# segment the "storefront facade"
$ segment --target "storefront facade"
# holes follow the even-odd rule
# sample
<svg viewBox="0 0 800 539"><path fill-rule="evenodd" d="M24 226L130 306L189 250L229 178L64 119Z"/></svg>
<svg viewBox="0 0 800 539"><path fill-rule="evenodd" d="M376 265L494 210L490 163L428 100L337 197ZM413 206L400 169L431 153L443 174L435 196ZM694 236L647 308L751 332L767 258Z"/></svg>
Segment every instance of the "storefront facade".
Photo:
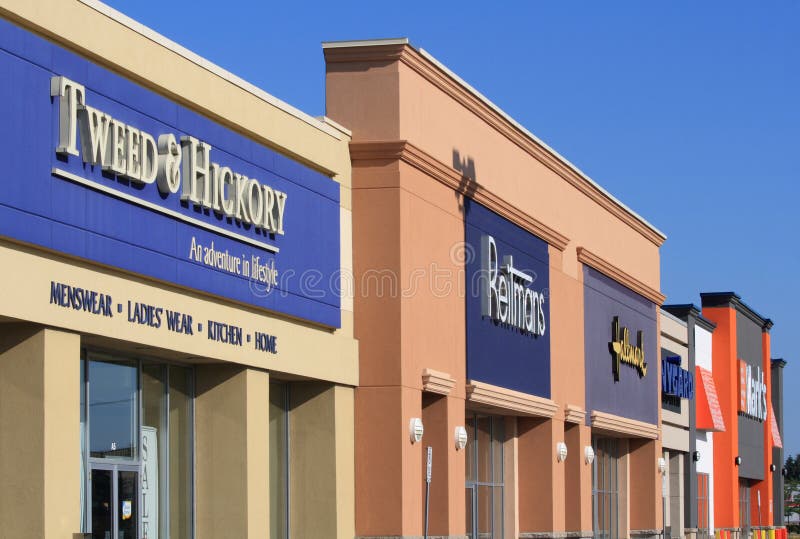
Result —
<svg viewBox="0 0 800 539"><path fill-rule="evenodd" d="M685 384L676 386L682 395L693 394L693 398L680 403L691 411L688 417L689 451L684 457L689 461L684 468L683 494L684 498L684 537L707 539L715 535L714 520L714 433L725 431L725 425L713 376L712 351L712 335L716 326L700 314L700 310L692 304L666 305L662 308L681 323L686 325L688 373L693 373L693 391L687 393ZM666 392L674 393L674 378L666 383L671 387ZM674 406L675 400L667 397L667 404ZM677 372L673 369L673 374L683 374L685 380L690 377L686 374ZM669 338L665 342L672 342L675 338ZM666 400L662 392L662 403ZM667 489L672 490L672 482ZM681 327L677 331L682 334Z"/></svg>
<svg viewBox="0 0 800 539"><path fill-rule="evenodd" d="M425 534L427 479L430 475L428 534L435 537L545 538L654 536L660 531L659 418L658 305L664 301L659 291L659 248L665 237L425 52L401 40L325 43L327 115L352 129L355 331L359 344L360 384L356 392L356 537L418 537ZM633 332L645 331L645 356L651 370L642 378L624 360L619 383L613 380L612 327L615 315ZM633 402L625 404L625 392L634 392Z"/></svg>
<svg viewBox="0 0 800 539"><path fill-rule="evenodd" d="M5 187L0 194L0 260L6 269L0 305L0 431L0 473L9 488L0 497L0 519L9 537L193 538L236 537L353 537L353 389L358 383L358 352L352 329L352 297L342 291L341 277L351 272L349 132L329 121L308 117L100 3L79 1L5 2L0 7L0 71L6 75L2 102Z"/></svg>
<svg viewBox="0 0 800 539"><path fill-rule="evenodd" d="M730 530L733 536L749 537L753 530L774 525L776 508L773 487L774 472L781 466L773 461L773 445L780 442L772 432L772 386L769 331L773 323L758 314L735 293L701 293L704 317L717 324L713 336L713 372L726 429L714 434L714 518L717 529Z"/></svg>
<svg viewBox="0 0 800 539"><path fill-rule="evenodd" d="M696 480L693 472L694 464L694 434L692 425L694 417L695 381L693 360L689 345L688 328L685 322L662 310L660 314L661 339L660 343L663 456L665 460L664 484L666 535L672 538L683 538L686 532L693 533L691 513L692 505L687 502L692 499L692 493L689 487Z"/></svg>

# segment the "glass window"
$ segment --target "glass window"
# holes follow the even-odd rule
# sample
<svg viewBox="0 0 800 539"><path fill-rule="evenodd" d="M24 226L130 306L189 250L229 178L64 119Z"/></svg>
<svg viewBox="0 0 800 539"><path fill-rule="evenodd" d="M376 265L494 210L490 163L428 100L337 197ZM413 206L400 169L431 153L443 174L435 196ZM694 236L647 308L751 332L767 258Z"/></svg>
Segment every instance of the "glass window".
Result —
<svg viewBox="0 0 800 539"><path fill-rule="evenodd" d="M97 458L133 459L137 457L138 410L138 371L136 363L131 361L116 361L110 360L94 360L89 362L89 377L90 383L88 416L92 426L90 430L90 457Z"/></svg>
<svg viewBox="0 0 800 539"><path fill-rule="evenodd" d="M499 539L503 538L503 488L504 484L503 453L503 444L505 440L504 418L474 414L467 417L468 440L466 450L466 498L467 502L466 525L468 536L472 539L482 538Z"/></svg>
<svg viewBox="0 0 800 539"><path fill-rule="evenodd" d="M616 539L618 535L618 453L617 440L608 438L595 438L593 442L595 454L593 469L593 527L595 539Z"/></svg>
<svg viewBox="0 0 800 539"><path fill-rule="evenodd" d="M750 501L751 491L749 480L741 479L739 481L739 499L740 521L740 526L742 529L742 537L749 537L751 529L751 505Z"/></svg>
<svg viewBox="0 0 800 539"><path fill-rule="evenodd" d="M81 426L82 440L88 440L88 448L82 443L82 471L85 487L81 493L83 529L94 537L109 539L151 538L188 539L193 536L193 414L194 374L193 368L91 354L81 364Z"/></svg>
<svg viewBox="0 0 800 539"><path fill-rule="evenodd" d="M289 413L288 398L289 391L287 384L271 383L269 387L269 463L270 497L270 537L276 539L288 539L288 516L289 512L288 501L288 417Z"/></svg>

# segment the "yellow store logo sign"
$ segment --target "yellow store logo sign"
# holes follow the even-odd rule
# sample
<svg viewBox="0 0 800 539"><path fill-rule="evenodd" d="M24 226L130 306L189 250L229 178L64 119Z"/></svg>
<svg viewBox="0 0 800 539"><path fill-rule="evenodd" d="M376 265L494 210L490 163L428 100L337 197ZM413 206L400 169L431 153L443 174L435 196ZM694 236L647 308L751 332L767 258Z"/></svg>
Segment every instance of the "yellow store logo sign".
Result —
<svg viewBox="0 0 800 539"><path fill-rule="evenodd" d="M623 363L630 365L638 371L640 377L644 377L647 372L647 364L645 360L643 337L643 331L637 331L637 344L635 346L630 343L630 330L626 327L620 327L619 320L615 315L612 325L612 340L609 345L613 358L613 366L614 380L619 382L620 364Z"/></svg>

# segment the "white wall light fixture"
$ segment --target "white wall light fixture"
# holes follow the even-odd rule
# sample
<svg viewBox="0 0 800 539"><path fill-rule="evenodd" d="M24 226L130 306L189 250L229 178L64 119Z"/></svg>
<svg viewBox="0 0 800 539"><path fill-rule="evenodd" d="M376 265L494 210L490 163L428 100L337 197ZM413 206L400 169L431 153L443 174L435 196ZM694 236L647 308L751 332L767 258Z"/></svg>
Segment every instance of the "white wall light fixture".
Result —
<svg viewBox="0 0 800 539"><path fill-rule="evenodd" d="M557 461L562 462L566 460L568 453L568 448L564 442L558 442L556 445L556 451Z"/></svg>
<svg viewBox="0 0 800 539"><path fill-rule="evenodd" d="M424 432L424 426L422 420L419 418L411 418L409 424L409 432L411 443L418 443L422 440Z"/></svg>
<svg viewBox="0 0 800 539"><path fill-rule="evenodd" d="M457 451L463 450L466 446L468 441L468 434L464 426L456 426L454 432L454 437L455 447Z"/></svg>
<svg viewBox="0 0 800 539"><path fill-rule="evenodd" d="M665 475L666 466L666 462L664 458L660 456L657 462L658 466L658 470L661 475Z"/></svg>
<svg viewBox="0 0 800 539"><path fill-rule="evenodd" d="M595 454L593 449L592 446L591 446L586 445L584 449L585 463L591 466L595 458Z"/></svg>

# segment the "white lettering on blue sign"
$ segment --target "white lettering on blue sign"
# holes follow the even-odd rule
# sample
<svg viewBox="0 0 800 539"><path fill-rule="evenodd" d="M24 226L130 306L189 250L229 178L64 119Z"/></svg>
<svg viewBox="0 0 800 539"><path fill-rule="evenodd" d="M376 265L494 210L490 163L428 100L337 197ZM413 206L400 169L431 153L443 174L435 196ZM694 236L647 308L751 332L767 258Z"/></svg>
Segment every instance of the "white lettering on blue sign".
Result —
<svg viewBox="0 0 800 539"><path fill-rule="evenodd" d="M670 356L662 359L662 393L690 400L694 398L694 375L687 370L681 368L680 365L681 360L680 356Z"/></svg>
<svg viewBox="0 0 800 539"><path fill-rule="evenodd" d="M159 135L157 140L151 135L86 104L85 87L60 75L51 78L51 95L59 99L59 139L55 152L62 155L81 155L84 162L101 166L104 170L136 183L145 184L155 183L163 195L176 194L180 189L180 198L197 206L209 209L271 233L284 235L284 218L287 194L211 161L211 145L190 136L181 136L179 142L172 133ZM78 152L77 132L80 131L81 153Z"/></svg>
<svg viewBox="0 0 800 539"><path fill-rule="evenodd" d="M531 288L534 278L526 273L515 268L512 255L505 256L501 266L496 243L491 235L483 235L481 242L482 269L481 284L482 282L481 308L482 316L487 316L494 320L533 335L544 336L546 329L546 324L544 312L544 294Z"/></svg>

